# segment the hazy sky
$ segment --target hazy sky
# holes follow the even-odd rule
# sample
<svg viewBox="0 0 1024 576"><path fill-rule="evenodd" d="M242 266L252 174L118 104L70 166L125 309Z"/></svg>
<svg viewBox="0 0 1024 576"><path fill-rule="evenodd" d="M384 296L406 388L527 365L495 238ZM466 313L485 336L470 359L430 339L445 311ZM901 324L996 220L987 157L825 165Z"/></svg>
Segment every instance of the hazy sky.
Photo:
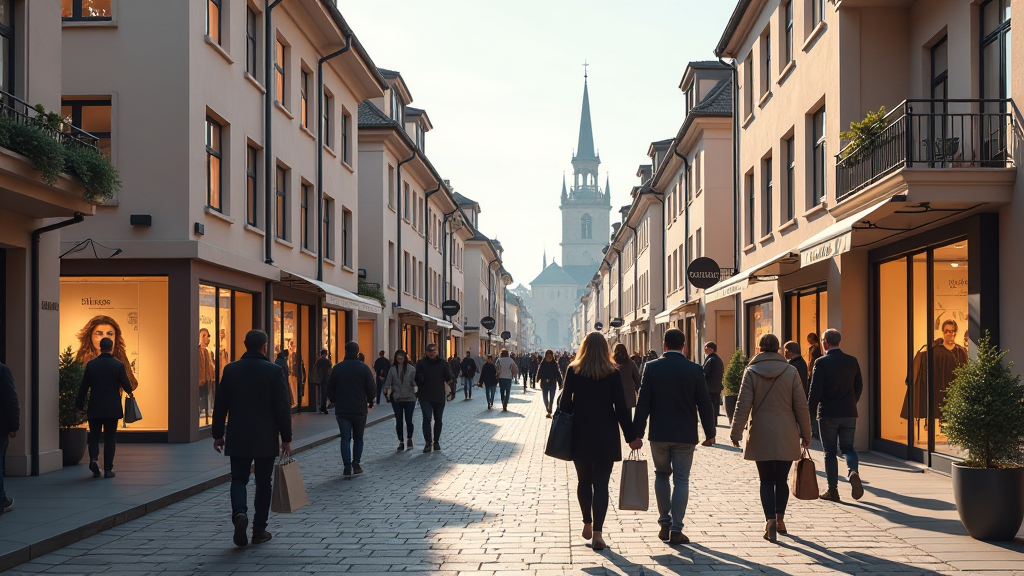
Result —
<svg viewBox="0 0 1024 576"><path fill-rule="evenodd" d="M674 136L683 120L684 98L678 87L687 61L714 59L713 50L735 5L735 0L339 0L338 6L378 67L401 71L414 99L412 106L425 109L435 128L427 134L425 152L438 171L458 192L481 203L480 232L500 240L505 249L504 260L516 283L528 284L541 270L542 250L560 261L561 215L558 208L563 174L571 181L571 156L577 142L582 101L584 61L589 63L589 87L595 142L602 158L600 184L609 174L613 209L611 222L619 221L618 208L628 202L638 165L649 162L646 154L649 143Z"/></svg>

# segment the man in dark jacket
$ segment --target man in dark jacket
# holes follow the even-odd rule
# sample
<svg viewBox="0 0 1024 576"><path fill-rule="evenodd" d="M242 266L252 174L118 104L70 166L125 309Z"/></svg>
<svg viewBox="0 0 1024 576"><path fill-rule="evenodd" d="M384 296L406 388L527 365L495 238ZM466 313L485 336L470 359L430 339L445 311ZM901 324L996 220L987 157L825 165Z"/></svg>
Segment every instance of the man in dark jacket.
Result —
<svg viewBox="0 0 1024 576"><path fill-rule="evenodd" d="M717 354L717 343L710 341L705 344L704 349L706 356L703 366L703 372L708 389L714 408L714 413L716 421L720 415L720 408L722 403L721 394L723 390L724 364L720 357Z"/></svg>
<svg viewBox="0 0 1024 576"><path fill-rule="evenodd" d="M461 377L464 390L465 400L470 400L472 396L473 379L476 374L477 370L476 362L472 359L470 351L467 349L465 357L461 363L459 373L461 373Z"/></svg>
<svg viewBox="0 0 1024 576"><path fill-rule="evenodd" d="M294 397L289 383L288 382L288 375L291 374L291 369L289 359L290 354L288 349L284 349L279 352L276 357L274 363L279 366L284 370L286 381L286 386L288 391L289 405L294 404Z"/></svg>
<svg viewBox="0 0 1024 576"><path fill-rule="evenodd" d="M538 354L535 352L530 355L529 360L529 364L528 369L531 387L536 388L536 378L537 370L539 369L540 361Z"/></svg>
<svg viewBox="0 0 1024 576"><path fill-rule="evenodd" d="M800 348L799 344L793 341L785 342L783 353L789 364L795 367L801 380L805 396L808 396L809 392L808 365L800 353Z"/></svg>
<svg viewBox="0 0 1024 576"><path fill-rule="evenodd" d="M662 358L646 362L634 419L637 439L630 443L631 448L640 450L649 415L651 422L649 437L655 468L655 491L659 510L660 538L674 544L688 543L689 539L682 533L683 524L688 498L689 477L695 446L698 442L697 425L698 412L705 435L703 446L713 446L716 435L716 423L710 398L701 366L688 360L682 353L686 337L679 329L669 329L664 336L664 354ZM670 475L675 489L670 490L669 483Z"/></svg>
<svg viewBox="0 0 1024 576"><path fill-rule="evenodd" d="M246 498L246 489L251 471L254 467L256 488L252 543L258 544L271 540L271 535L266 529L272 495L271 478L276 456L286 457L291 454L292 424L286 370L267 359L268 335L259 329L247 332L244 341L246 351L240 359L225 366L219 387L216 392L212 430L215 450L230 456L231 476L230 493L234 531L233 541L238 547L247 545L246 529L248 525ZM225 440L225 422L228 417L230 421Z"/></svg>
<svg viewBox="0 0 1024 576"><path fill-rule="evenodd" d="M15 438L20 427L20 407L12 373L6 365L0 362L0 513L5 513L13 508L14 500L7 496L4 488L5 458L10 439Z"/></svg>
<svg viewBox="0 0 1024 576"><path fill-rule="evenodd" d="M416 379L421 410L423 415L423 430L425 445L423 452L428 453L433 450L440 451L439 439L442 428L442 419L446 397L449 401L455 399L455 386L454 377L447 362L438 357L437 344L431 343L426 346L426 358L419 360L416 365ZM430 426L433 419L433 434Z"/></svg>
<svg viewBox="0 0 1024 576"><path fill-rule="evenodd" d="M124 417L121 401L121 390L132 396L131 385L124 364L112 356L113 342L110 338L103 338L100 342L100 355L87 363L76 401L76 408L80 413L84 408L87 395L89 399L87 416L89 425L89 450L90 462L89 467L95 479L101 477L97 462L99 453L99 436L102 428L104 443L104 478L112 478L116 475L112 470L116 444L117 421Z"/></svg>
<svg viewBox="0 0 1024 576"><path fill-rule="evenodd" d="M390 362L386 356L386 352L380 349L378 358L374 361L373 370L376 381L376 404L380 404L384 383L391 366Z"/></svg>
<svg viewBox="0 0 1024 576"><path fill-rule="evenodd" d="M863 386L859 364L856 358L845 353L840 349L841 335L836 329L828 329L822 335L822 344L825 354L816 360L811 378L809 396L809 406L811 417L817 416L825 457L825 466L828 488L820 495L821 499L839 502L840 498L837 491L838 477L837 446L845 456L849 471L848 478L852 488L852 497L857 500L864 494L859 472L859 459L854 447L854 440L858 415L857 404L861 395Z"/></svg>
<svg viewBox="0 0 1024 576"><path fill-rule="evenodd" d="M341 450L344 468L343 477L350 480L354 474L361 474L363 471L360 465L363 448L363 438L368 411L374 404L375 385L374 376L369 367L358 359L359 350L358 343L353 341L345 344L345 356L343 361L335 365L326 384L327 395L334 403L336 416L341 436Z"/></svg>
<svg viewBox="0 0 1024 576"><path fill-rule="evenodd" d="M333 367L330 358L328 349L322 349L318 358L313 365L310 377L310 382L317 387L317 391L312 396L309 403L321 413L328 415L326 389L325 384ZM320 402L317 408L317 402Z"/></svg>

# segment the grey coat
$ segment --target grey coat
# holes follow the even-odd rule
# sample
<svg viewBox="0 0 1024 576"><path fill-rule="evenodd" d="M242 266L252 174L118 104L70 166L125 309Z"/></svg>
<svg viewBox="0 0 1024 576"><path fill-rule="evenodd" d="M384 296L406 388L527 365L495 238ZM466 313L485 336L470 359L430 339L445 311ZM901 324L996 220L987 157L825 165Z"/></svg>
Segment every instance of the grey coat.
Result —
<svg viewBox="0 0 1024 576"><path fill-rule="evenodd" d="M800 438L811 438L811 425L807 402L803 392L802 382L796 370L779 353L759 353L749 363L744 373L736 406L731 433L732 441L740 441L749 417L750 421L744 451L744 459L758 461L795 461L801 457Z"/></svg>
<svg viewBox="0 0 1024 576"><path fill-rule="evenodd" d="M415 383L416 371L414 366L407 363L404 377L399 378L397 366L392 366L388 372L384 385L384 389L388 391L389 396L392 402L399 401L416 401Z"/></svg>

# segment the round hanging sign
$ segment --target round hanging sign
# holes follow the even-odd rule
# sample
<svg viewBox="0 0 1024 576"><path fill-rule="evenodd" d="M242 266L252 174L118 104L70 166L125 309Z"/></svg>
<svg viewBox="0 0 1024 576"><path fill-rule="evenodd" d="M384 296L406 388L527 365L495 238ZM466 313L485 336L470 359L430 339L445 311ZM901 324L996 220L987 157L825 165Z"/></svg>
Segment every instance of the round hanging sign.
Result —
<svg viewBox="0 0 1024 576"><path fill-rule="evenodd" d="M511 337L511 332L509 331L503 331L500 335L503 341L504 340L509 340Z"/></svg>
<svg viewBox="0 0 1024 576"><path fill-rule="evenodd" d="M594 328L595 326L595 330L599 331L603 329L604 325L600 322L596 322Z"/></svg>
<svg viewBox="0 0 1024 576"><path fill-rule="evenodd" d="M486 316L479 321L481 325L488 330L492 330L495 326L496 322L494 318L489 316Z"/></svg>
<svg viewBox="0 0 1024 576"><path fill-rule="evenodd" d="M459 313L461 307L459 303L455 300L445 300L441 305L441 309L444 315L451 317Z"/></svg>
<svg viewBox="0 0 1024 576"><path fill-rule="evenodd" d="M718 283L721 278L721 270L718 264L713 259L706 257L700 257L691 261L686 270L688 280L696 288L708 289Z"/></svg>

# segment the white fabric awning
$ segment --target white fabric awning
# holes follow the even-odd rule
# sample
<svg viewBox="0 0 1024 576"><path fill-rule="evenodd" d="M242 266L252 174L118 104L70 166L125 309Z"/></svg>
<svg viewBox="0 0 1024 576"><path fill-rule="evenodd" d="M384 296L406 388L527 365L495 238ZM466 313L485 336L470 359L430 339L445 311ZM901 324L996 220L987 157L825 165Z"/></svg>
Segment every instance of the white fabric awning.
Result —
<svg viewBox="0 0 1024 576"><path fill-rule="evenodd" d="M705 291L704 298L705 303L709 303L739 293L749 285L749 281L750 269L736 275L724 281Z"/></svg>
<svg viewBox="0 0 1024 576"><path fill-rule="evenodd" d="M674 306L670 305L669 309L664 312L658 314L655 318L655 324L664 324L682 319L682 315L687 309L696 307L700 301L697 300L690 301L683 301Z"/></svg>
<svg viewBox="0 0 1024 576"><path fill-rule="evenodd" d="M751 276L781 276L799 270L801 266L801 259L798 253L786 251L758 265L754 266L750 269Z"/></svg>
<svg viewBox="0 0 1024 576"><path fill-rule="evenodd" d="M337 286L321 281L316 280L297 274L285 271L284 273L316 287L324 296L324 305L331 308L355 310L378 314L383 311L383 306L379 301L360 296Z"/></svg>
<svg viewBox="0 0 1024 576"><path fill-rule="evenodd" d="M451 322L429 315L425 313L403 307L395 306L394 311L400 315L408 315L415 316L427 322L433 323L442 328L452 328L453 324Z"/></svg>
<svg viewBox="0 0 1024 576"><path fill-rule="evenodd" d="M853 215L838 221L802 243L798 247L801 268L842 254L852 249L853 245L853 231L856 225L866 219L887 204L891 204L891 199L887 198Z"/></svg>

